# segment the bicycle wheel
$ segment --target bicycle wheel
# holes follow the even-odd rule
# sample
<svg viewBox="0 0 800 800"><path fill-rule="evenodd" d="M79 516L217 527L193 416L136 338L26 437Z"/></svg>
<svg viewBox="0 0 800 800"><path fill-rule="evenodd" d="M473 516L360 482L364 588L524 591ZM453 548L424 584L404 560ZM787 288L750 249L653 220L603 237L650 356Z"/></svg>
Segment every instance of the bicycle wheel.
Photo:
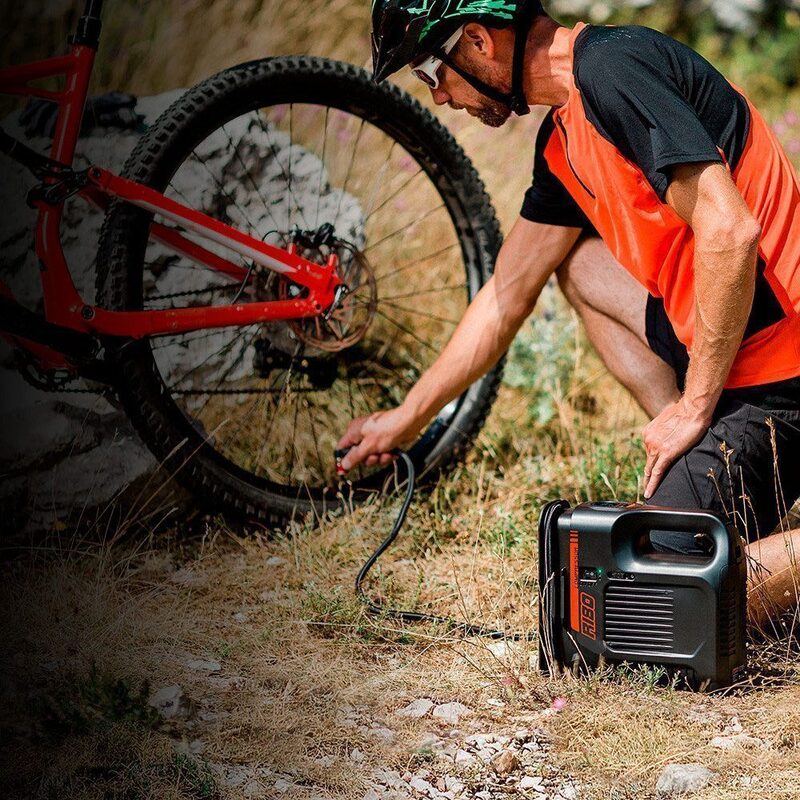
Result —
<svg viewBox="0 0 800 800"><path fill-rule="evenodd" d="M364 70L320 58L290 57L247 62L211 77L179 98L141 138L122 174L279 247L298 240L304 257L323 261L334 251L353 291L339 317L328 325L317 319L198 331L128 343L120 352L118 393L135 427L156 456L178 469L178 477L205 505L272 525L295 512L330 508L335 496L334 445L352 417L395 406L445 345L467 305L490 275L501 238L494 211L474 168L450 134L420 104L394 86L376 86ZM162 309L289 297L298 288L242 260L253 276L246 288L221 273L203 269L148 236L153 214L117 201L110 210L102 231L98 264L98 298L111 310ZM421 472L450 466L478 432L494 399L502 363L441 412L410 452ZM388 472L364 469L352 476L356 496L381 486Z"/></svg>

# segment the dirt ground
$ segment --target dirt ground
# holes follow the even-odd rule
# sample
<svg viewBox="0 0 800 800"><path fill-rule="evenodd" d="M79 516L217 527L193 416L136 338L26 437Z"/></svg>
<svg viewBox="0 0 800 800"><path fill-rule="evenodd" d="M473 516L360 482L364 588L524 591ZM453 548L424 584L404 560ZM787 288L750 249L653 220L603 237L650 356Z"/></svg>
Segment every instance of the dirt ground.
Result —
<svg viewBox="0 0 800 800"><path fill-rule="evenodd" d="M3 779L5 797L243 797L364 798L427 797L654 798L657 779L667 764L700 763L714 774L697 798L788 798L797 796L800 774L800 675L796 637L790 629L777 640L751 646L752 673L742 685L720 693L700 694L668 685L656 669L622 668L586 679L546 679L536 671L536 642L460 638L435 626L403 624L367 616L353 594L353 580L362 562L385 534L398 504L389 500L359 509L351 516L293 528L284 535L234 532L213 519L158 534L144 541L59 538L15 552L3 565L4 648ZM525 395L506 387L474 454L414 505L401 540L377 568L369 593L396 606L420 608L514 631L531 631L536 619L536 518L543 494L556 488L577 500L592 490L589 449L558 458L524 433ZM634 421L639 413L610 385L605 388ZM616 441L622 452L631 432L618 431Z"/></svg>

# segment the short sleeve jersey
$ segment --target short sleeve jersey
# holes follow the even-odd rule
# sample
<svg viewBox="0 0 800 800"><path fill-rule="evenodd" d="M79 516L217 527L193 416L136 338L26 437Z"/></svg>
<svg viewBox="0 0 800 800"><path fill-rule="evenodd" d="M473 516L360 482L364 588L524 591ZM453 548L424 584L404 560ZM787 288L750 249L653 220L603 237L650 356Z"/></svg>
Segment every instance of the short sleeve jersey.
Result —
<svg viewBox="0 0 800 800"><path fill-rule="evenodd" d="M759 246L754 299L743 342L726 383L728 389L800 377L800 200L799 177L762 116L745 95L699 54L657 31L638 26L594 26L578 23L569 35L574 64L565 104L549 109L538 131L532 185L526 193L520 215L532 221L578 228L600 234L613 256L655 297L661 298L676 335L691 353L695 323L694 268L694 235L689 225L664 201L675 165L704 162L723 163L762 230Z"/></svg>
<svg viewBox="0 0 800 800"><path fill-rule="evenodd" d="M638 26L603 27L586 26L577 37L573 51L573 71L576 85L582 96L586 115L599 133L613 143L625 157L640 167L658 196L663 200L670 178L670 168L676 164L711 161L722 162L719 147L733 170L742 153L748 132L749 115L746 101L711 64L690 48L654 30ZM539 222L593 230L593 226L563 186L550 170L543 153L556 127L549 113L541 126L537 138L532 187L526 193L521 213L524 218Z"/></svg>

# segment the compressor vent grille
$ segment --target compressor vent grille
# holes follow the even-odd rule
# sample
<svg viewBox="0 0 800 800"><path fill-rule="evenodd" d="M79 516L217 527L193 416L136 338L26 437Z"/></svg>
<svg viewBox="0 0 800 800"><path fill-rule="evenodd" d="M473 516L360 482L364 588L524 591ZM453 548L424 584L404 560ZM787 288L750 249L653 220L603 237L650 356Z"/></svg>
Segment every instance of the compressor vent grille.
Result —
<svg viewBox="0 0 800 800"><path fill-rule="evenodd" d="M609 584L605 597L605 638L608 645L615 650L659 653L670 652L674 649L674 595L672 589L651 585L623 585Z"/></svg>

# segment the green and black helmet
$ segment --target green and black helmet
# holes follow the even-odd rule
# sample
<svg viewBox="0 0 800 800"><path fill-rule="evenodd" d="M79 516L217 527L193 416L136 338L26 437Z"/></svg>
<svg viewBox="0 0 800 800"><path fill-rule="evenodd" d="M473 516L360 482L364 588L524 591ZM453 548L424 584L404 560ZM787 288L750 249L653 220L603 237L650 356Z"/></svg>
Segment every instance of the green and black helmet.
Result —
<svg viewBox="0 0 800 800"><path fill-rule="evenodd" d="M543 12L540 0L372 0L372 47L374 80L379 83L423 54L435 54L452 67L477 89L488 96L509 106L518 114L527 113L527 105L522 94L522 65L525 41L534 17ZM474 21L496 28L514 27L517 35L514 57L512 93L502 93L458 68L441 49L444 42L461 26Z"/></svg>

